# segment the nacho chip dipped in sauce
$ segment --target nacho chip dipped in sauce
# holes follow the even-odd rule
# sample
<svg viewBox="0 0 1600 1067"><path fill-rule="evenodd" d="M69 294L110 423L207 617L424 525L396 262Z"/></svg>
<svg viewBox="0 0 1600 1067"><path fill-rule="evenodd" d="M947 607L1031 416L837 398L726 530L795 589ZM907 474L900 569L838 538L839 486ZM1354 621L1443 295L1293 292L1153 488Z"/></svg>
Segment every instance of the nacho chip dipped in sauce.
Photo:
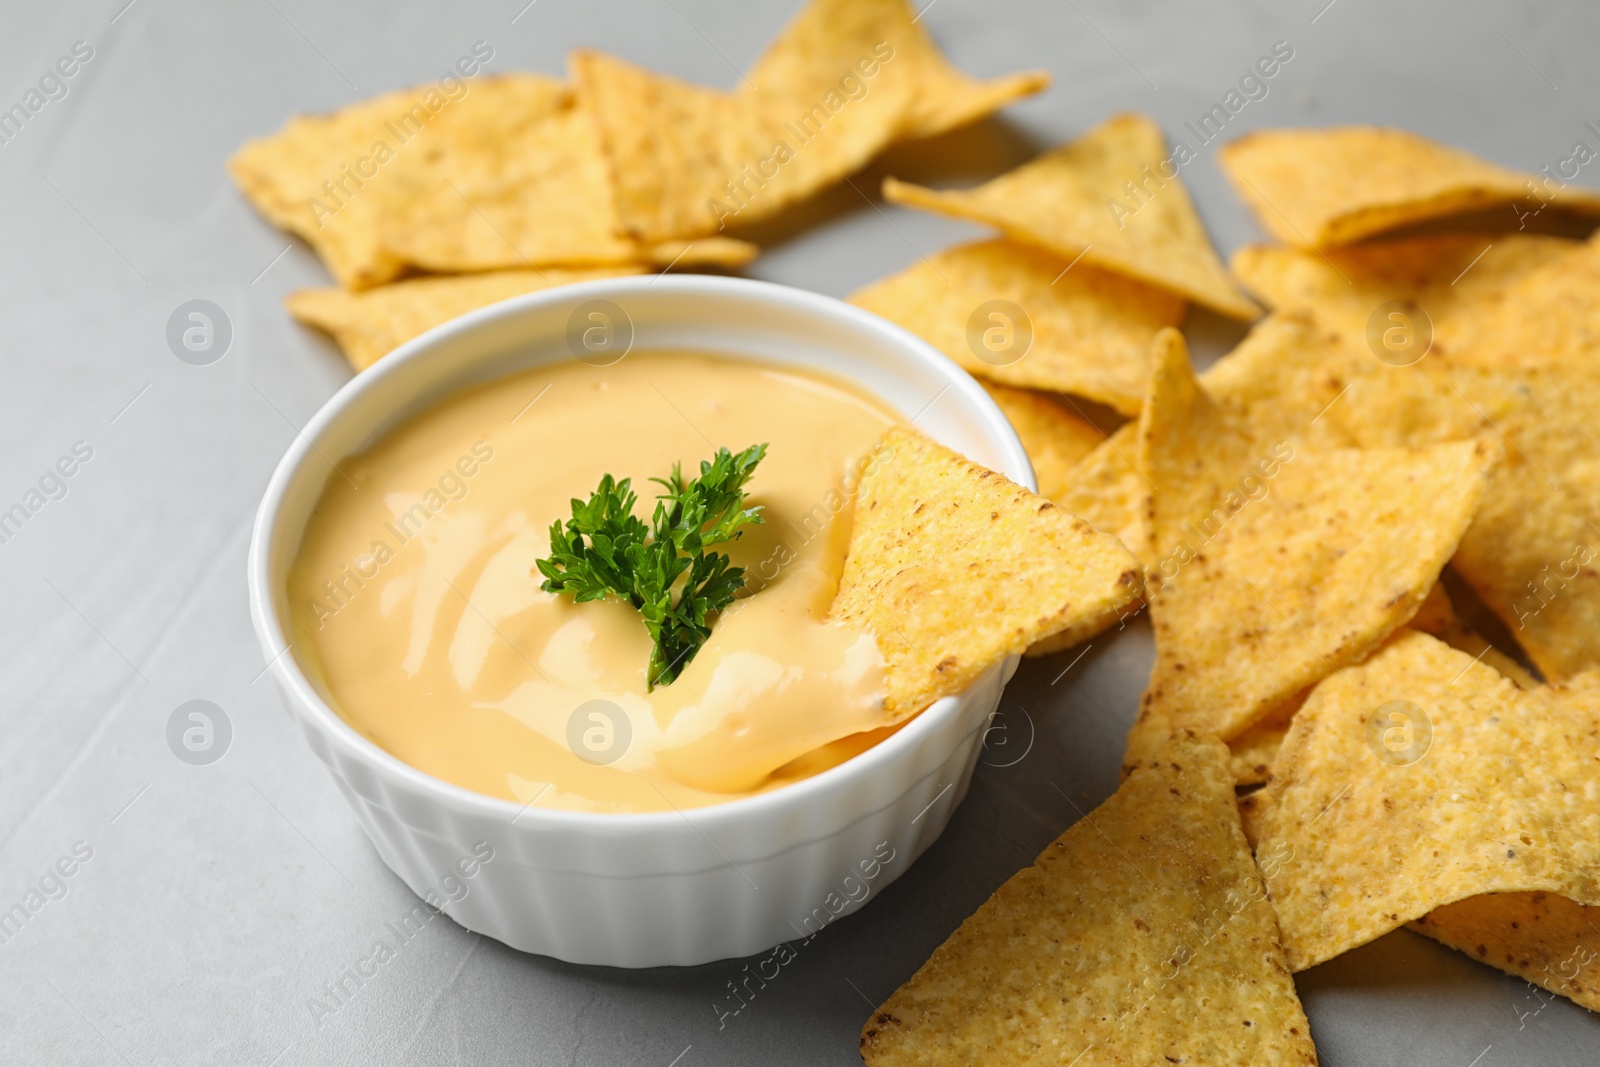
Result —
<svg viewBox="0 0 1600 1067"><path fill-rule="evenodd" d="M652 352L602 368L576 363L536 369L465 391L420 414L331 473L289 576L296 646L330 702L353 727L402 761L461 787L525 804L590 811L668 810L715 803L779 786L841 762L887 735L884 658L870 632L828 618L848 544L852 495L895 416L877 401L835 381L760 365L685 353ZM646 684L652 643L638 610L615 595L584 602L543 590L535 561L550 554L550 524L570 518L573 499L586 502L603 475L631 479L636 515L649 522L662 479L679 463L689 479L724 446L736 452L761 442L768 448L747 484L744 507L761 506L763 519L718 548L746 571L740 598L714 618L710 636L671 684Z"/></svg>

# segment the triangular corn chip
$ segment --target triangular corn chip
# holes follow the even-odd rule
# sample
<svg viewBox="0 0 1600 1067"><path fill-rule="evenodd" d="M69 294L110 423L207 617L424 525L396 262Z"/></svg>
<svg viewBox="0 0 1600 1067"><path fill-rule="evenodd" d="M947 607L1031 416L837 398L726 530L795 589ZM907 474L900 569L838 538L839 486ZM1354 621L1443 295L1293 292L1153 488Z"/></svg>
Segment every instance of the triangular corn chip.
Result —
<svg viewBox="0 0 1600 1067"><path fill-rule="evenodd" d="M1525 979L1600 1013L1600 907L1586 906L1551 892L1485 894L1436 908L1409 927L1501 970ZM1589 672L1566 683L1542 688L1540 693L1577 721L1595 721L1600 704L1600 672Z"/></svg>
<svg viewBox="0 0 1600 1067"><path fill-rule="evenodd" d="M1247 288L1274 309L1306 308L1352 345L1398 364L1424 357L1454 358L1482 345L1481 324L1507 300L1509 286L1540 268L1569 256L1579 244L1559 237L1509 234L1448 234L1372 243L1327 252L1273 245L1250 245L1235 252L1230 265Z"/></svg>
<svg viewBox="0 0 1600 1067"><path fill-rule="evenodd" d="M972 374L1006 384L1066 392L1091 399L1130 415L1138 412L1148 371L1149 347L1158 329L1181 324L1185 308L1182 300L1162 290L1081 264L1073 267L1049 252L1007 239L993 239L946 249L852 295L849 300L923 337Z"/></svg>
<svg viewBox="0 0 1600 1067"><path fill-rule="evenodd" d="M1437 582L1431 589L1420 608L1407 625L1412 629L1434 636L1473 657L1475 661L1488 665L1523 688L1534 688L1540 684L1522 666L1478 635L1456 613L1442 582ZM1270 779L1272 765L1297 711L1303 705L1308 693L1302 693L1248 728L1229 743L1237 786L1263 784ZM1136 746L1130 741L1130 751Z"/></svg>
<svg viewBox="0 0 1600 1067"><path fill-rule="evenodd" d="M1416 612L1471 520L1499 450L1487 438L1416 449L1312 451L1231 415L1201 388L1176 332L1159 353L1140 427L1140 465L1153 482L1150 510L1151 549L1150 604L1158 654L1140 714L1231 739L1296 693L1368 653Z"/></svg>
<svg viewBox="0 0 1600 1067"><path fill-rule="evenodd" d="M1588 372L1600 365L1600 234L1576 246L1570 255L1554 257L1528 271L1503 290L1498 301L1486 302L1482 312L1474 317L1470 338L1451 350L1452 361L1494 367L1522 365L1562 365Z"/></svg>
<svg viewBox="0 0 1600 1067"><path fill-rule="evenodd" d="M853 100L834 89L835 110L822 100L804 102L759 92L725 93L656 74L601 53L581 49L571 55L571 71L583 105L594 118L609 164L622 230L647 243L712 234L729 225L754 223L858 170L894 138L908 107L912 85L904 79L881 79ZM840 74L854 78L847 64Z"/></svg>
<svg viewBox="0 0 1600 1067"><path fill-rule="evenodd" d="M1022 72L987 81L974 80L953 67L936 48L905 0L811 0L748 72L748 90L814 102L839 89L840 76L849 72L864 77L864 69L851 67L863 58L876 58L883 45L894 54L883 69L883 75L910 80L917 88L897 134L905 138L927 137L973 122L1020 98L1047 88L1051 77L1044 71Z"/></svg>
<svg viewBox="0 0 1600 1067"><path fill-rule="evenodd" d="M390 165L400 152L417 152L440 115L459 105L430 85L392 92L324 115L296 116L273 136L248 141L228 162L228 170L243 193L270 222L305 239L315 249L336 281L348 288L367 288L399 277L405 264L384 248L381 237L382 222L394 182Z"/></svg>
<svg viewBox="0 0 1600 1067"><path fill-rule="evenodd" d="M1479 511L1452 564L1506 626L1545 678L1560 680L1600 665L1600 466L1594 462L1594 412L1600 409L1600 368L1566 357L1492 365L1425 364L1354 385L1330 415L1330 421L1344 420L1368 445L1421 444L1487 433L1506 443L1506 462L1493 475ZM1583 348L1574 338L1572 351Z"/></svg>
<svg viewBox="0 0 1600 1067"><path fill-rule="evenodd" d="M1408 927L1492 966L1600 1013L1600 907L1588 907L1551 892L1499 893L1477 896L1439 907Z"/></svg>
<svg viewBox="0 0 1600 1067"><path fill-rule="evenodd" d="M394 202L381 221L383 244L398 257L428 272L476 271L550 265L586 266L648 262L736 266L754 258L756 246L724 238L646 246L620 236L609 174L594 125L561 81L539 75L515 74L482 80L459 105L441 115L422 150L403 154L394 162Z"/></svg>
<svg viewBox="0 0 1600 1067"><path fill-rule="evenodd" d="M1600 905L1600 797L1593 785L1600 773L1600 718L1593 706L1567 707L1539 691L1522 691L1499 673L1429 636L1404 629L1365 663L1335 673L1317 687L1296 716L1274 766L1274 777L1255 823L1257 854L1293 856L1266 876L1290 965L1299 971L1372 940L1441 906L1485 893L1550 891L1582 904Z"/></svg>
<svg viewBox="0 0 1600 1067"><path fill-rule="evenodd" d="M1118 542L993 471L980 467L907 427L894 427L883 437L889 455L865 472L858 494L851 537L833 614L875 633L887 665L887 715L890 723L910 716L941 697L961 692L992 666L1037 640L1135 600L1141 592L1138 564Z"/></svg>
<svg viewBox="0 0 1600 1067"><path fill-rule="evenodd" d="M1220 164L1265 230L1288 244L1327 249L1393 229L1438 218L1501 207L1517 209L1519 215L1536 210L1543 203L1600 216L1600 194L1573 186L1558 187L1539 175L1510 170L1404 130L1365 126L1254 131L1221 147Z"/></svg>
<svg viewBox="0 0 1600 1067"><path fill-rule="evenodd" d="M1465 359L1488 366L1534 363L1541 364L1566 364L1591 370L1600 359L1600 266L1600 235L1583 243L1570 255L1547 263L1521 278L1507 292L1492 316L1485 316Z"/></svg>
<svg viewBox="0 0 1600 1067"><path fill-rule="evenodd" d="M1541 683L1515 660L1485 640L1458 618L1441 581L1435 586L1406 628L1429 634L1491 668L1522 689L1541 688ZM1282 709L1253 724L1229 744L1239 785L1257 785L1272 780L1272 769L1296 711L1303 705L1308 694L1301 694ZM1252 845L1257 842L1261 814L1272 796L1264 791L1241 799L1241 814ZM1144 733L1155 724L1137 723L1129 739L1125 768L1147 753L1152 742Z"/></svg>
<svg viewBox="0 0 1600 1067"><path fill-rule="evenodd" d="M1309 1028L1279 946L1277 924L1241 830L1224 746L1190 737L1176 739L1130 776L1111 798L1061 835L1028 867L1003 884L866 1023L860 1046L867 1067L1003 1064L1013 1067L1137 1067L1174 1063L1227 1067L1316 1064Z"/></svg>
<svg viewBox="0 0 1600 1067"><path fill-rule="evenodd" d="M1488 314L1476 317L1448 359L1383 370L1387 372L1355 381L1324 422L1346 425L1364 446L1416 445L1488 432L1507 443L1507 462L1495 473L1478 516L1464 538L1453 566L1507 627L1545 678L1560 680L1600 665L1600 467L1593 460L1593 412L1600 408L1600 318L1600 242L1592 241L1530 272L1507 288Z"/></svg>
<svg viewBox="0 0 1600 1067"><path fill-rule="evenodd" d="M1052 501L1067 490L1069 473L1104 440L1105 435L1091 423L1042 393L984 382L980 382L1012 425L1027 452L1034 469L1040 495Z"/></svg>
<svg viewBox="0 0 1600 1067"><path fill-rule="evenodd" d="M1600 665L1600 465L1595 464L1594 415L1600 408L1600 367L1567 373L1558 367L1452 372L1450 381L1508 444L1506 464L1495 473L1480 509L1452 564L1508 628L1546 679L1561 680Z"/></svg>
<svg viewBox="0 0 1600 1067"><path fill-rule="evenodd" d="M286 307L295 319L332 335L355 370L365 369L385 354L421 333L467 312L521 294L555 286L642 272L641 268L619 267L587 270L518 270L449 277L413 278L356 294L340 289L300 290L286 298Z"/></svg>
<svg viewBox="0 0 1600 1067"><path fill-rule="evenodd" d="M579 93L594 117L609 163L622 230L649 243L694 237L760 221L852 174L896 138L929 136L975 120L1048 84L1048 76L1036 71L984 82L965 77L940 56L904 0L815 0L802 11L731 94L658 76L596 52L576 52L571 65Z"/></svg>
<svg viewBox="0 0 1600 1067"><path fill-rule="evenodd" d="M1160 287L1235 318L1252 321L1261 310L1242 294L1213 249L1165 147L1160 129L1145 116L1126 114L1111 118L1082 137L977 188L963 191L935 191L887 178L883 195L893 202L997 226L1013 238L1047 248L1071 261L1076 259Z"/></svg>
<svg viewBox="0 0 1600 1067"><path fill-rule="evenodd" d="M1319 449L1354 446L1359 441L1343 420L1329 415L1338 411L1336 404L1355 380L1386 369L1368 358L1352 356L1340 337L1325 329L1309 312L1275 313L1260 321L1233 351L1217 361L1200 378L1207 394L1234 419L1249 425L1256 435ZM1147 564L1155 561L1149 554L1144 508L1151 484L1138 467L1137 423L1129 423L1118 429L1070 474L1070 489L1057 503L1102 529L1116 534Z"/></svg>
<svg viewBox="0 0 1600 1067"><path fill-rule="evenodd" d="M1217 362L1201 377L1209 395L1234 416L1249 423L1259 434L1277 437L1291 444L1322 448L1352 445L1356 440L1339 420L1320 417L1337 401L1367 361L1353 359L1337 338L1326 331L1307 313L1295 312L1271 315L1258 324L1233 352ZM1151 485L1138 466L1137 422L1121 426L1067 475L1065 491L1053 499L1065 510L1118 537L1146 566L1152 564L1145 511ZM1125 610L1035 645L1029 654L1043 654L1069 647L1127 619ZM1164 727L1150 736L1156 742L1167 734Z"/></svg>

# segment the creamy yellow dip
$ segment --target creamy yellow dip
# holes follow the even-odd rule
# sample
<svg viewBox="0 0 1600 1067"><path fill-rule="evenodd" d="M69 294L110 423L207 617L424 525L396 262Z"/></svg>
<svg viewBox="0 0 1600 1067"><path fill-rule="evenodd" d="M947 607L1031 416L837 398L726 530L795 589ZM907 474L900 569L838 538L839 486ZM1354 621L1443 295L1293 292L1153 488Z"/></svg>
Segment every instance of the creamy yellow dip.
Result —
<svg viewBox="0 0 1600 1067"><path fill-rule="evenodd" d="M289 590L296 653L346 722L402 761L462 787L525 804L592 811L647 811L705 805L778 787L836 764L885 737L883 661L873 636L825 619L842 568L856 479L893 416L883 405L837 381L692 353L635 353L606 369L575 363L528 372L474 388L425 411L331 474L290 571ZM765 521L722 549L747 570L746 595L721 614L708 641L672 685L645 688L651 640L633 607L614 598L581 604L541 591L534 561L548 553L550 523L569 517L571 498L587 499L604 473L631 478L647 523L658 487L648 481L680 461L688 477L721 446L736 451L762 441L770 446L749 484L748 502L765 506Z"/></svg>

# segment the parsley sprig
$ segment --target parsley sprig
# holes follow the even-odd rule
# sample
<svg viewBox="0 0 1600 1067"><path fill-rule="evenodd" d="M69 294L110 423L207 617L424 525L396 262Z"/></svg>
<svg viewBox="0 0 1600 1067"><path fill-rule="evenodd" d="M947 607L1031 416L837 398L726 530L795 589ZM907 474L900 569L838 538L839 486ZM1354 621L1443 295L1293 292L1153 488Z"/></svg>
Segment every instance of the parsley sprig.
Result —
<svg viewBox="0 0 1600 1067"><path fill-rule="evenodd" d="M701 461L699 477L686 481L676 463L670 477L650 479L663 486L649 527L632 512L637 499L628 478L617 481L608 472L588 500L571 499L571 519L551 525L549 557L536 560L544 591L572 596L579 603L615 595L628 601L639 612L654 643L647 671L648 688L672 683L710 635L710 618L732 602L744 584L744 568L731 566L728 555L707 549L739 537L746 525L763 523L760 505L744 508L744 488L767 449L763 442L735 454L722 447L711 461Z"/></svg>

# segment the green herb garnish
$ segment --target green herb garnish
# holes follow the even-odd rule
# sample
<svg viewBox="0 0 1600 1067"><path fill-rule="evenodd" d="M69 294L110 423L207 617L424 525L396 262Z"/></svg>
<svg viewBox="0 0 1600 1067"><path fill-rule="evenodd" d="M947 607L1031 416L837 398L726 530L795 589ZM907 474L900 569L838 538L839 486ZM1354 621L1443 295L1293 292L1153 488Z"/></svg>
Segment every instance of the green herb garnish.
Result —
<svg viewBox="0 0 1600 1067"><path fill-rule="evenodd" d="M571 595L576 603L614 595L627 600L639 612L654 643L647 674L648 688L672 683L710 635L709 619L733 601L744 584L744 568L731 566L728 555L706 549L739 537L745 525L763 523L760 505L744 509L744 487L768 447L758 443L735 455L723 447L711 461L701 461L699 477L686 482L677 463L670 478L650 479L663 486L650 527L631 513L637 498L627 478L617 481L607 473L587 502L572 498L570 520L552 524L550 556L536 561L544 591Z"/></svg>

